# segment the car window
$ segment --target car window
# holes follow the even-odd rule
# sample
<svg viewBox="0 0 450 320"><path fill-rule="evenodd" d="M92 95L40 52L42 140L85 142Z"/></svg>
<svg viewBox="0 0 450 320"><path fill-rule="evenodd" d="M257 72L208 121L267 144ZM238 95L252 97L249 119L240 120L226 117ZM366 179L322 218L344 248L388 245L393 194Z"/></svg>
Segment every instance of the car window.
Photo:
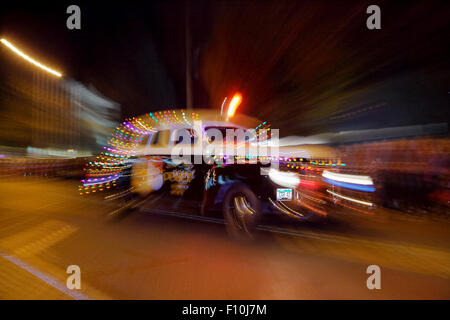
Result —
<svg viewBox="0 0 450 320"><path fill-rule="evenodd" d="M153 139L151 143L153 145L157 144L159 139L160 131L158 131L153 135Z"/></svg>
<svg viewBox="0 0 450 320"><path fill-rule="evenodd" d="M175 145L182 144L195 144L198 140L198 136L196 132L191 128L187 129L180 129L175 132L172 138L174 142Z"/></svg>
<svg viewBox="0 0 450 320"><path fill-rule="evenodd" d="M170 135L170 130L161 130L154 134L153 140L151 144L154 146L167 146L168 138Z"/></svg>
<svg viewBox="0 0 450 320"><path fill-rule="evenodd" d="M148 144L152 141L153 135L154 134L152 134L144 136L141 142L140 141L140 145L144 147L148 146Z"/></svg>

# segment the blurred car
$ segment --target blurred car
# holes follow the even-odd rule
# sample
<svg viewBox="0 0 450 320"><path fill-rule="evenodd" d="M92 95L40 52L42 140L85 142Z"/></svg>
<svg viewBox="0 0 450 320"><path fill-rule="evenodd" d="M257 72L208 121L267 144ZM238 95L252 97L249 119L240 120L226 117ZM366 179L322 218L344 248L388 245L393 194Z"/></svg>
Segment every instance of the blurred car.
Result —
<svg viewBox="0 0 450 320"><path fill-rule="evenodd" d="M159 196L159 203L166 201L168 210L205 216L222 216L230 233L235 236L250 235L265 214L283 215L302 220L314 221L326 216L327 197L324 193L319 163L325 159L336 166L340 164L333 149L325 146L280 147L276 156L259 154L255 157L241 152L249 149L250 145L265 146L264 141L271 141L270 134L265 139L249 134L238 141L236 132L240 130L248 133L257 128L262 128L258 124L266 123L253 118L242 116L227 120L218 113L210 111L202 111L200 116L201 124L198 128L192 123L180 122L169 122L153 127L154 132L141 141L136 148L136 158L131 168L130 183L133 194L140 198L144 198ZM180 160L176 149L182 146L193 151L188 157ZM222 133L223 141L213 140L208 133L215 130ZM225 136L231 131L235 134L231 141L232 147L228 148L230 143ZM216 146L223 151L213 155L208 153L210 149L217 150ZM196 163L194 158L199 156L202 161ZM182 204L175 199L182 198ZM205 155L209 155L209 160L205 160ZM272 166L276 161L277 167ZM266 127L268 133L271 129Z"/></svg>
<svg viewBox="0 0 450 320"><path fill-rule="evenodd" d="M267 122L243 115L237 115L230 119L213 110L197 110L189 113L183 110L168 110L148 114L127 120L116 132L106 152L90 163L94 168L88 171L88 177L80 188L80 194L113 189L122 186L122 190L107 197L119 198L123 195L132 195L133 207L142 206L152 211L161 211L206 217L222 217L228 230L235 237L251 237L256 227L266 217L287 217L305 221L317 221L326 217L337 202L346 202L352 199L336 188L348 189L348 185L342 185L339 171L345 168L334 149L323 145L309 145L278 147L277 137Z"/></svg>

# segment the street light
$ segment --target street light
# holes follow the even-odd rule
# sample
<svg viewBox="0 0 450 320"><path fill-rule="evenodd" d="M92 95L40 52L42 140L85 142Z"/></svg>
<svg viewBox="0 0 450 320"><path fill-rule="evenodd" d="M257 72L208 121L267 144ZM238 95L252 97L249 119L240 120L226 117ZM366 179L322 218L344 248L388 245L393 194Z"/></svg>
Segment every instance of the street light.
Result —
<svg viewBox="0 0 450 320"><path fill-rule="evenodd" d="M15 53L24 59L38 67L58 77L62 77L62 74L38 62L21 51L12 44L5 39L2 38L0 41L7 47Z"/></svg>

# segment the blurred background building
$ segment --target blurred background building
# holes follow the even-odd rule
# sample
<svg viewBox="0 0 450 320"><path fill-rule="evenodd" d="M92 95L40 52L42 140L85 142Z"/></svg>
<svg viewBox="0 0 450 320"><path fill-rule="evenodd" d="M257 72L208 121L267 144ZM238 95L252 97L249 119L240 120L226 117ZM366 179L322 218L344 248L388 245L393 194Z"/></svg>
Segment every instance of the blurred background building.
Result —
<svg viewBox="0 0 450 320"><path fill-rule="evenodd" d="M64 77L57 77L32 65L3 46L0 49L0 71L3 78L0 84L0 149L0 153L4 156L58 157L77 157L88 156L99 151L109 137L116 126L120 116L120 105L104 96L91 85L87 86L73 79Z"/></svg>

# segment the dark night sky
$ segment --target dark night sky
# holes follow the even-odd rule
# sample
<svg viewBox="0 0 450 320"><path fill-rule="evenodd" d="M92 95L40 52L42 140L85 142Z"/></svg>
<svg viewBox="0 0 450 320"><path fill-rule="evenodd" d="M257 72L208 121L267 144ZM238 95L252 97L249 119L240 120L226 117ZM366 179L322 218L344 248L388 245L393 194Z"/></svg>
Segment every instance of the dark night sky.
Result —
<svg viewBox="0 0 450 320"><path fill-rule="evenodd" d="M197 1L188 2L192 29L195 106L219 106L224 97L239 89L245 97L241 111L272 121L274 126L285 128L292 133L307 133L331 129L338 130L448 121L449 90L449 7L446 2L428 1L395 2L377 1L382 9L382 30L370 31L364 26L367 16L364 9L372 2L358 1ZM39 2L29 5L2 7L0 30L1 34L49 65L84 83L92 83L100 92L121 104L124 117L160 109L185 106L185 1L113 2L109 1ZM71 3L81 6L82 30L66 29L66 9Z"/></svg>

